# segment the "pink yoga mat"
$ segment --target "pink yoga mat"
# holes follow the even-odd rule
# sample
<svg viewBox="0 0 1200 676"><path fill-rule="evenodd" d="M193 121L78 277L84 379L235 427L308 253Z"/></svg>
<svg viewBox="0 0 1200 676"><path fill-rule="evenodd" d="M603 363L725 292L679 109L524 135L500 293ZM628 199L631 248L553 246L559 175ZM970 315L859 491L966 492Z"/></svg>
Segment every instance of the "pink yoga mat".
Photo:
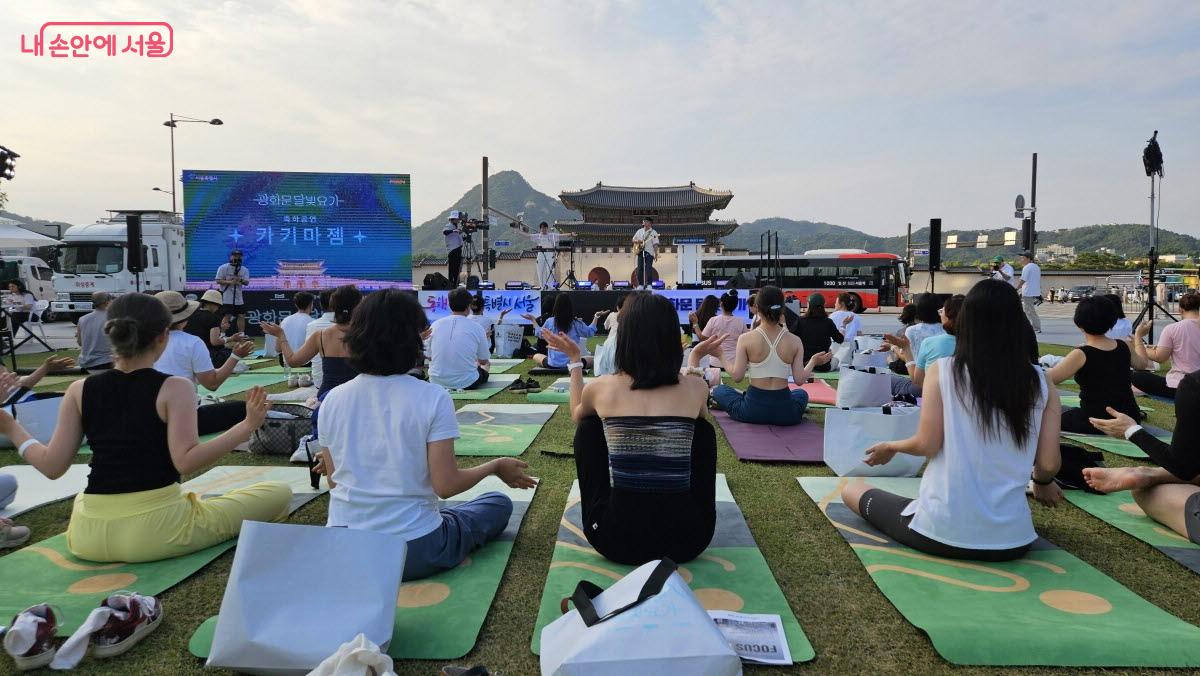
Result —
<svg viewBox="0 0 1200 676"><path fill-rule="evenodd" d="M802 389L808 393L810 404L823 404L831 406L835 404L837 395L836 390L824 381L819 380L814 382L797 385L793 383L788 384L791 390Z"/></svg>
<svg viewBox="0 0 1200 676"><path fill-rule="evenodd" d="M733 421L725 411L711 411L728 440L737 458L744 461L749 460L769 462L814 463L823 463L823 428L810 420L794 426L757 425Z"/></svg>

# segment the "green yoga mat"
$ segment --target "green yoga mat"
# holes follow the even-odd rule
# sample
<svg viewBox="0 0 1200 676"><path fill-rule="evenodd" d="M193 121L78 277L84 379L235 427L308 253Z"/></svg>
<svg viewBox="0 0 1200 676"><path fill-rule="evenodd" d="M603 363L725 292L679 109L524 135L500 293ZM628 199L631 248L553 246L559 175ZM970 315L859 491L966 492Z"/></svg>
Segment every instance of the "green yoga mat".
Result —
<svg viewBox="0 0 1200 676"><path fill-rule="evenodd" d="M254 375L269 374L285 374L289 372L283 367L276 364L274 365L261 368L252 369L249 373ZM298 375L303 374L312 374L312 367L290 367L290 373Z"/></svg>
<svg viewBox="0 0 1200 676"><path fill-rule="evenodd" d="M724 473L716 476L717 524L712 542L699 558L681 565L679 570L706 609L735 611L756 614L777 614L781 617L793 660L799 662L813 660L815 654L756 543L730 491ZM540 655L540 638L543 628L562 615L560 600L570 597L579 581L585 579L605 588L635 568L610 562L591 548L582 533L579 485L577 480L572 486L560 525L532 638L531 650Z"/></svg>
<svg viewBox="0 0 1200 676"><path fill-rule="evenodd" d="M479 388L471 390L449 390L452 400L480 401L488 399L503 390L520 377L515 374L498 374L489 376L489 381Z"/></svg>
<svg viewBox="0 0 1200 676"><path fill-rule="evenodd" d="M456 417L459 425L460 437L455 443L456 456L515 456L523 454L557 409L557 405L535 404L467 404L456 411Z"/></svg>
<svg viewBox="0 0 1200 676"><path fill-rule="evenodd" d="M60 610L58 635L69 635L104 598L117 590L129 590L148 595L156 595L176 585L234 546L237 540L231 540L188 555L150 563L94 563L77 558L68 551L65 533L33 544L0 558L0 580L21 582L0 585L0 617L11 618L18 612L35 604L45 602ZM294 492L291 510L295 510L322 494L311 489L307 468L260 466L218 466L185 484L186 488L202 495L219 494L260 481L282 481L289 484Z"/></svg>
<svg viewBox="0 0 1200 676"><path fill-rule="evenodd" d="M1040 538L1022 560L1000 563L949 560L924 554L890 541L841 502L841 489L851 478L802 477L799 484L851 546L880 590L908 621L928 634L938 654L954 664L1001 666L1112 667L1200 667L1200 630L1161 610L1071 554ZM916 495L920 479L870 478L868 484L909 498Z"/></svg>
<svg viewBox="0 0 1200 676"><path fill-rule="evenodd" d="M1061 405L1064 409L1069 408L1077 408L1081 406L1081 401L1078 394L1064 394L1060 393L1060 401ZM1144 405L1139 405L1140 410L1147 413L1152 413L1154 409Z"/></svg>
<svg viewBox="0 0 1200 676"><path fill-rule="evenodd" d="M499 374L508 372L527 361L523 359L492 359L489 361L491 374Z"/></svg>
<svg viewBox="0 0 1200 676"><path fill-rule="evenodd" d="M532 402L543 403L570 403L570 390L569 392L570 381L569 377L564 377L556 380L549 387L544 387L542 391L528 394L528 400ZM585 385L595 379L594 377L584 377L584 383Z"/></svg>
<svg viewBox="0 0 1200 676"><path fill-rule="evenodd" d="M85 375L73 374L68 375L48 375L42 378L33 389L38 390L52 389L66 392L65 391L68 386L75 381L85 378Z"/></svg>
<svg viewBox="0 0 1200 676"><path fill-rule="evenodd" d="M1105 495L1098 495L1079 490L1072 490L1063 492L1068 500L1090 514L1116 528L1148 544L1195 573L1200 573L1200 546L1147 516L1128 491Z"/></svg>
<svg viewBox="0 0 1200 676"><path fill-rule="evenodd" d="M468 653L474 646L498 588L513 547L513 543L534 494L533 490L511 489L496 477L488 477L472 490L441 503L441 507L453 506L489 491L503 492L513 500L513 512L506 529L498 538L473 553L458 567L431 577L403 584L398 598L394 629L388 652L395 659L456 659ZM189 641L188 649L195 656L205 658L209 655L217 618L211 617L201 624Z"/></svg>
<svg viewBox="0 0 1200 676"><path fill-rule="evenodd" d="M839 371L835 370L834 371L824 372L813 372L810 376L814 379L826 381L838 381L840 377Z"/></svg>
<svg viewBox="0 0 1200 676"><path fill-rule="evenodd" d="M1110 437L1106 435L1094 435L1070 433L1061 433L1063 438L1129 458L1148 458L1146 454L1131 441ZM1169 443L1171 439L1171 433L1161 429L1150 429L1152 434L1163 441Z"/></svg>
<svg viewBox="0 0 1200 676"><path fill-rule="evenodd" d="M268 387L286 381L287 377L281 373L277 374L271 373L257 374L250 371L230 376L215 392L210 392L202 386L198 386L198 392L201 396L210 395L222 398L246 392L256 386Z"/></svg>

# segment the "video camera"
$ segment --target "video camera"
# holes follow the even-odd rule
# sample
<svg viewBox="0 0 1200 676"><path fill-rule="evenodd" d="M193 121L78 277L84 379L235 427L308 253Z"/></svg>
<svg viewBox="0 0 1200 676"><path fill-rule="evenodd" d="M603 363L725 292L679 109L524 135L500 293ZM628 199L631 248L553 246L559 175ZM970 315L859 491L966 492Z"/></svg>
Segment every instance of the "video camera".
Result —
<svg viewBox="0 0 1200 676"><path fill-rule="evenodd" d="M469 234L478 231L490 231L490 224L485 220L470 218L469 213L464 211L457 212L461 225L462 229L465 234Z"/></svg>

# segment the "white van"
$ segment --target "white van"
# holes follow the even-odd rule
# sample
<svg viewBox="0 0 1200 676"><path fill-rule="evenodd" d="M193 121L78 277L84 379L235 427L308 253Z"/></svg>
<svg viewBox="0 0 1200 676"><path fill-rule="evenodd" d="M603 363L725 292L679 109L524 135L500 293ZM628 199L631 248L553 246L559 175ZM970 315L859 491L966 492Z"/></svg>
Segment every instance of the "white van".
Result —
<svg viewBox="0 0 1200 676"><path fill-rule="evenodd" d="M37 300L53 301L56 296L53 284L53 271L48 264L39 258L21 255L14 256L8 255L0 255L0 284L5 284L10 281L18 278Z"/></svg>

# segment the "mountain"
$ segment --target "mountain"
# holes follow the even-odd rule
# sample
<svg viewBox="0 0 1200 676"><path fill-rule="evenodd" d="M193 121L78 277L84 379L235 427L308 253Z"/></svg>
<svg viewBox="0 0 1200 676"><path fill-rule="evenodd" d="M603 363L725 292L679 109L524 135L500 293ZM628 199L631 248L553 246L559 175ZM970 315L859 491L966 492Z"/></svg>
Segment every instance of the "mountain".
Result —
<svg viewBox="0 0 1200 676"><path fill-rule="evenodd" d="M823 248L859 248L874 252L885 251L883 238L866 234L850 228L822 222L798 221L785 218L776 217L756 220L740 224L737 230L721 241L729 248L757 251L761 248L761 235L768 231L779 232L778 244L781 253L801 253L805 250Z"/></svg>
<svg viewBox="0 0 1200 676"><path fill-rule="evenodd" d="M489 206L516 217L519 212L524 212L524 222L534 228L541 221L569 220L578 219L579 214L564 207L559 200L537 191L517 171L507 170L496 173L489 178ZM458 200L432 219L415 228L412 233L413 254L445 254L442 226L447 222L450 210L466 211L473 218L480 218L482 187L477 183ZM498 222L489 233L489 241L504 240L512 242L511 247L497 251L520 251L532 246L527 236L516 229L508 227L508 221L498 216Z"/></svg>

